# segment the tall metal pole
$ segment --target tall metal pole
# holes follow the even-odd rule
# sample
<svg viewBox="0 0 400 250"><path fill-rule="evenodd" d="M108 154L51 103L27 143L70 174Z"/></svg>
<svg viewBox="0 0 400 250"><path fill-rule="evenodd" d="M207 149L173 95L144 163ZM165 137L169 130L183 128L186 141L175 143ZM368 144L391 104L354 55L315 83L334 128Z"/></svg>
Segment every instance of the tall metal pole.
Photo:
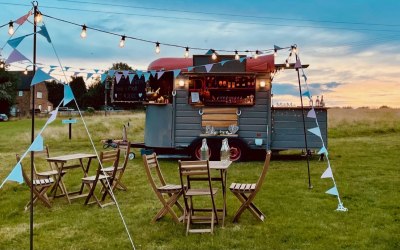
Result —
<svg viewBox="0 0 400 250"><path fill-rule="evenodd" d="M34 27L33 34L33 75L35 74L36 70L36 20L36 16L38 12L37 7L38 9L38 3L39 2L36 1L32 2L34 9L34 19L33 23L34 23L33 29ZM33 143L35 136L35 131L34 133L35 125L35 86L34 84L31 88L32 94L32 112L31 114L32 118L31 137L31 142ZM31 189L31 195L30 200L31 198L30 209L30 249L33 250L33 229L34 219L33 214L34 216L33 203L33 186ZM34 172L34 153L35 152L31 151L31 177L33 180Z"/></svg>
<svg viewBox="0 0 400 250"><path fill-rule="evenodd" d="M313 187L311 183L310 170L310 166L309 159L310 153L308 147L306 130L305 121L304 109L302 95L301 85L299 69L298 68L296 69L298 78L299 91L301 103L302 116L303 124L304 136L306 151L307 163L308 175L309 189L312 189ZM296 63L298 59L298 56L296 53Z"/></svg>

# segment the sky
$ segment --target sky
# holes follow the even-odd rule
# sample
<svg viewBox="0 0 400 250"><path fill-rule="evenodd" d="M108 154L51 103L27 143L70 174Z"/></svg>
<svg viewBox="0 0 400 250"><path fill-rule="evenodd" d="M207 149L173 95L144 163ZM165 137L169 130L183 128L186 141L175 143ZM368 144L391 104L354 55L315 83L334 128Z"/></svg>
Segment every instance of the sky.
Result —
<svg viewBox="0 0 400 250"><path fill-rule="evenodd" d="M341 0L331 1L317 0L245 1L239 0L227 1L149 0L145 1L123 0L106 1L100 0L39 0L39 10L46 15L122 35L140 38L146 40L192 47L234 50L261 50L272 49L275 45L286 47L297 44L302 64L309 64L309 68L304 69L310 91L314 98L323 95L327 106L376 107L386 106L400 108L400 16L397 12L400 8L400 1L392 0ZM45 16L43 19L52 40L51 45L42 37L38 38L37 51L38 62L48 65L59 65L58 59L63 66L90 69L108 69L114 62L125 62L137 69L146 69L151 62L161 57L183 57L184 49L165 46L162 45L160 54L156 54L154 44L127 39L124 49L118 46L120 37L88 29L86 40L80 37L81 27L58 21ZM297 73L293 70L285 70L274 76L273 89L273 105L300 105L298 90ZM0 0L0 26L27 13L33 7L30 1ZM6 43L9 38L6 25L0 31L1 58L6 59L12 51ZM24 39L17 49L29 58L32 58L32 37ZM33 29L31 23L26 23L16 30L15 37L31 33ZM280 50L274 63L284 63L289 54L288 50ZM203 54L204 51L190 50L190 54Z"/></svg>

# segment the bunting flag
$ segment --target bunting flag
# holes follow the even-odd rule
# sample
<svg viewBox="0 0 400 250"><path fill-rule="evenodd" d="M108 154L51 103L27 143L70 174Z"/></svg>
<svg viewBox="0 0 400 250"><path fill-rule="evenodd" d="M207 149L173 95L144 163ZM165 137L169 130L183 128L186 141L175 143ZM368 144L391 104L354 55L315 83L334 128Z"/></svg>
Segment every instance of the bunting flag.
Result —
<svg viewBox="0 0 400 250"><path fill-rule="evenodd" d="M15 23L20 24L18 25L22 25L29 17L32 13L30 10L28 13L23 16L22 16L15 21Z"/></svg>
<svg viewBox="0 0 400 250"><path fill-rule="evenodd" d="M137 71L135 72L139 79L140 79L143 74L143 72L139 70L135 70Z"/></svg>
<svg viewBox="0 0 400 250"><path fill-rule="evenodd" d="M64 67L65 69L65 71L67 71L72 67L66 67L68 66Z"/></svg>
<svg viewBox="0 0 400 250"><path fill-rule="evenodd" d="M32 34L26 35L12 39L8 40L7 42L12 48L16 49L21 42L22 42L24 38L33 34L32 32Z"/></svg>
<svg viewBox="0 0 400 250"><path fill-rule="evenodd" d="M310 99L311 99L311 96L309 91L307 91L305 92L301 95L306 96Z"/></svg>
<svg viewBox="0 0 400 250"><path fill-rule="evenodd" d="M151 70L150 72L153 77L155 78L157 73L155 70Z"/></svg>
<svg viewBox="0 0 400 250"><path fill-rule="evenodd" d="M239 60L241 63L245 60L246 60L246 57L241 57Z"/></svg>
<svg viewBox="0 0 400 250"><path fill-rule="evenodd" d="M284 49L276 45L274 45L274 50L281 50Z"/></svg>
<svg viewBox="0 0 400 250"><path fill-rule="evenodd" d="M308 131L320 137L321 138L322 138L321 134L320 129L319 127L314 127L316 128L308 129Z"/></svg>
<svg viewBox="0 0 400 250"><path fill-rule="evenodd" d="M123 74L118 73L116 75L115 73L116 80L117 85L120 81Z"/></svg>
<svg viewBox="0 0 400 250"><path fill-rule="evenodd" d="M53 68L51 68L48 73L49 75L56 69Z"/></svg>
<svg viewBox="0 0 400 250"><path fill-rule="evenodd" d="M0 188L2 187L7 180L12 181L19 182L17 183L21 184L25 181L23 181L22 171L22 167L19 161L13 169L0 186Z"/></svg>
<svg viewBox="0 0 400 250"><path fill-rule="evenodd" d="M129 70L125 70L124 69L123 74L126 80L128 78Z"/></svg>
<svg viewBox="0 0 400 250"><path fill-rule="evenodd" d="M221 66L222 66L227 62L230 60L223 60L220 62Z"/></svg>
<svg viewBox="0 0 400 250"><path fill-rule="evenodd" d="M147 72L145 73L143 73L143 75L146 83L149 79L151 74ZM174 73L175 75L175 70Z"/></svg>
<svg viewBox="0 0 400 250"><path fill-rule="evenodd" d="M205 66L204 64L205 70L206 68L207 73L210 72L210 71L213 66L213 64L206 64Z"/></svg>
<svg viewBox="0 0 400 250"><path fill-rule="evenodd" d="M56 109L48 113L51 114L50 118L47 120L46 125L49 124L54 121L57 117L58 111L58 106Z"/></svg>
<svg viewBox="0 0 400 250"><path fill-rule="evenodd" d="M87 80L94 75L92 74L94 73L87 73L87 75L86 80Z"/></svg>
<svg viewBox="0 0 400 250"><path fill-rule="evenodd" d="M73 76L77 77L76 76L80 73L78 72L74 72Z"/></svg>
<svg viewBox="0 0 400 250"><path fill-rule="evenodd" d="M295 64L294 67L296 69L302 68L302 63L301 65L300 59L297 59Z"/></svg>
<svg viewBox="0 0 400 250"><path fill-rule="evenodd" d="M327 191L325 192L328 194L329 194L333 195L338 196L338 191L335 185L334 187L330 189Z"/></svg>
<svg viewBox="0 0 400 250"><path fill-rule="evenodd" d="M109 70L108 73L109 76L112 77L115 75L115 70Z"/></svg>
<svg viewBox="0 0 400 250"><path fill-rule="evenodd" d="M49 74L44 72L41 68L38 68L36 71L34 76L31 82L31 86L32 86L36 84L40 83L46 80L53 79Z"/></svg>
<svg viewBox="0 0 400 250"><path fill-rule="evenodd" d="M313 106L312 109L308 112L307 117L310 118L316 118L316 114Z"/></svg>
<svg viewBox="0 0 400 250"><path fill-rule="evenodd" d="M34 140L30 147L29 147L28 151L32 151L36 152L45 150L44 149L43 142L43 138L40 133Z"/></svg>
<svg viewBox="0 0 400 250"><path fill-rule="evenodd" d="M134 79L135 75L136 74L128 74L128 78L130 85Z"/></svg>
<svg viewBox="0 0 400 250"><path fill-rule="evenodd" d="M305 82L307 82L307 77L304 73L302 76L303 77Z"/></svg>
<svg viewBox="0 0 400 250"><path fill-rule="evenodd" d="M332 170L330 166L328 166L328 167L322 175L321 178L332 178L333 176Z"/></svg>
<svg viewBox="0 0 400 250"><path fill-rule="evenodd" d="M173 69L174 78L175 78L180 74L181 70L179 69L175 69L174 71Z"/></svg>
<svg viewBox="0 0 400 250"><path fill-rule="evenodd" d="M54 69L58 67L59 66L52 65L48 66L52 69Z"/></svg>
<svg viewBox="0 0 400 250"><path fill-rule="evenodd" d="M64 99L63 104L64 106L74 99L74 96L72 90L70 86L66 84L64 84Z"/></svg>
<svg viewBox="0 0 400 250"><path fill-rule="evenodd" d="M51 42L51 40L48 32L46 27L44 26L46 25L41 25L43 26L39 26L40 30L41 31L36 32L38 33L45 37L50 44Z"/></svg>
<svg viewBox="0 0 400 250"><path fill-rule="evenodd" d="M191 71L195 68L191 66L187 68L187 69L189 73Z"/></svg>
<svg viewBox="0 0 400 250"><path fill-rule="evenodd" d="M100 69L93 69L93 71L97 74L99 70Z"/></svg>
<svg viewBox="0 0 400 250"><path fill-rule="evenodd" d="M164 73L164 71L158 71L157 74L157 79L160 79Z"/></svg>
<svg viewBox="0 0 400 250"><path fill-rule="evenodd" d="M323 146L318 152L317 154L322 155L320 154L328 155L328 152L325 146Z"/></svg>
<svg viewBox="0 0 400 250"><path fill-rule="evenodd" d="M101 74L100 78L101 76L101 83L102 83L106 80L107 76L107 74Z"/></svg>
<svg viewBox="0 0 400 250"><path fill-rule="evenodd" d="M13 49L13 50L9 56L6 61L6 64L9 64L15 62L29 60L27 61L31 61L27 58L16 49Z"/></svg>

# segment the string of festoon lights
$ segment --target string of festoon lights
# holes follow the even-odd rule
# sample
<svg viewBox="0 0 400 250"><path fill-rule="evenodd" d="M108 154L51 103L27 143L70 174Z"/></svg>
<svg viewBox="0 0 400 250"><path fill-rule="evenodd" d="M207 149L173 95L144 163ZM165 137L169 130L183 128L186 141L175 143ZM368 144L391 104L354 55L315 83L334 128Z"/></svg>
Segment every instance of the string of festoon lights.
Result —
<svg viewBox="0 0 400 250"><path fill-rule="evenodd" d="M239 53L251 53L253 59L257 59L259 55L269 52L273 52L276 57L279 50L288 49L290 51L289 55L285 61L285 67L291 67L289 62L292 55L297 53L297 45L293 45L288 47L280 47L275 45L273 49L249 50L242 50L212 49L206 48L185 46L177 44L158 42L160 41L154 41L132 36L127 35L123 35L113 32L93 27L88 26L85 24L82 25L71 21L55 17L45 14L38 10L34 18L37 24L41 23L44 17L45 17L76 26L81 27L80 35L82 39L86 39L88 34L88 30L92 30L111 35L120 37L119 43L119 47L124 48L127 40L130 39L147 43L155 44L155 53L158 54L161 52L161 45L169 47L183 48L184 50L183 56L187 59L190 55L190 50L211 51L211 58L216 61L218 57L217 52L223 52L234 53L234 60L240 60L240 56ZM8 33L11 37L15 32L14 27L14 21L11 20L10 22L2 25L0 27L1 28L8 25ZM4 68L6 63L2 60L0 60L0 68Z"/></svg>

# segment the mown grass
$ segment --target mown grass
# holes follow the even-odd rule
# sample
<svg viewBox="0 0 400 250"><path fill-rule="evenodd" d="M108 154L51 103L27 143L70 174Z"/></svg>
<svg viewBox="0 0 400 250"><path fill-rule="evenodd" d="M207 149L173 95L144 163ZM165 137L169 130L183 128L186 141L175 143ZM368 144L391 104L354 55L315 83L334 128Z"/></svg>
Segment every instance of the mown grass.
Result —
<svg viewBox="0 0 400 250"><path fill-rule="evenodd" d="M267 216L264 223L258 222L246 211L238 224L230 222L240 203L228 192L228 217L224 228L217 227L214 235L186 235L183 224L175 224L169 216L154 224L149 222L160 207L160 203L152 192L139 157L130 162L124 179L129 191L115 193L137 249L343 249L400 249L399 224L400 214L400 183L399 163L400 135L398 131L398 110L390 110L384 115L379 117L381 110L357 110L365 113L356 115L345 113L352 110L333 110L329 111L329 156L340 194L345 206L350 210L346 213L336 212L337 198L323 193L332 187L332 180L319 178L326 168L326 163L313 158L311 164L312 191L308 189L306 160L300 156L273 160L264 185L255 202ZM83 206L83 200L74 200L70 206L63 197L52 201L53 206L50 210L39 204L35 208L35 229L34 240L36 249L130 249L130 244L115 205L101 210L96 206ZM29 197L28 186L9 182L0 191L0 249L27 249L29 245L29 213L22 210ZM15 164L15 153L22 153L30 144L30 119L0 123L0 181L4 179ZM128 131L129 137L139 141L143 140L144 114L132 113L124 116L96 116L87 118L87 123L97 149L101 149L100 139L121 137L121 127L129 118L133 124ZM45 143L50 145L52 155L74 152L93 152L80 120L73 128L73 141L68 141L67 127L58 120L49 126L44 135ZM262 161L235 163L229 170L228 181L254 182L262 168ZM160 160L167 181L178 183L177 161L173 160ZM69 172L65 182L73 189L79 186L80 172ZM374 123L374 129L357 125L360 121ZM38 129L45 124L45 120L37 120ZM220 206L221 198L220 193L217 201Z"/></svg>

